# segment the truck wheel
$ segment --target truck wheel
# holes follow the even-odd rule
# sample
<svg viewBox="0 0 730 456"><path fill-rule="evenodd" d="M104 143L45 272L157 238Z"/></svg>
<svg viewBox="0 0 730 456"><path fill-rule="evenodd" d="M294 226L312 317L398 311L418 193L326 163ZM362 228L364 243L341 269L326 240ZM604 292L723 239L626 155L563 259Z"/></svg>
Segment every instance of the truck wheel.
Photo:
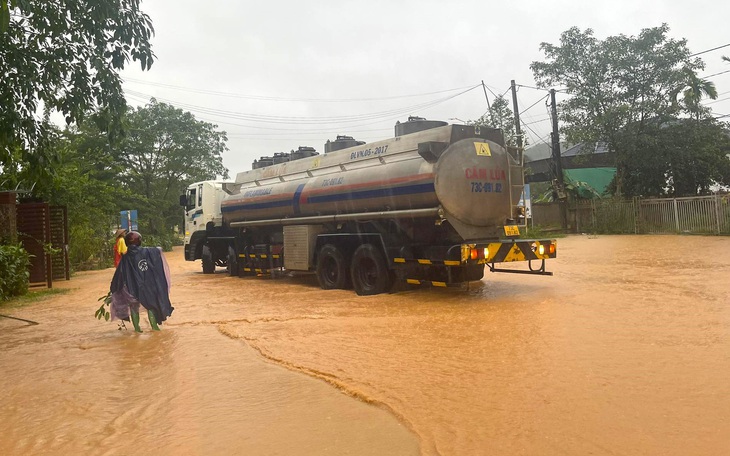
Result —
<svg viewBox="0 0 730 456"><path fill-rule="evenodd" d="M348 270L345 259L341 251L335 246L331 244L325 244L319 252L316 267L316 274L321 288L326 290L329 289L343 289L347 287L348 283Z"/></svg>
<svg viewBox="0 0 730 456"><path fill-rule="evenodd" d="M238 257L234 248L230 246L228 248L227 262L228 270L229 275L235 277L239 276Z"/></svg>
<svg viewBox="0 0 730 456"><path fill-rule="evenodd" d="M391 273L387 266L384 256L380 250L371 244L362 244L355 252L353 256L351 266L353 287L358 295L373 295L382 293L388 291L392 284Z"/></svg>
<svg viewBox="0 0 730 456"><path fill-rule="evenodd" d="M211 274L215 272L215 263L213 262L212 253L210 249L206 244L202 248L201 258L202 260L202 269L204 274Z"/></svg>

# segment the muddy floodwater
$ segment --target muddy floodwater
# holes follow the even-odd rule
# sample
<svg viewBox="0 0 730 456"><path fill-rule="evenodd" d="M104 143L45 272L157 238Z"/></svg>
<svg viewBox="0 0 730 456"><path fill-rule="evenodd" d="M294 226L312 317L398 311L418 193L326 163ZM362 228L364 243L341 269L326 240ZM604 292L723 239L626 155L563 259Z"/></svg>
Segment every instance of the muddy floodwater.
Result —
<svg viewBox="0 0 730 456"><path fill-rule="evenodd" d="M159 333L124 331L114 323L94 320L97 298L106 292L113 270L80 273L57 285L72 291L20 308L0 308L0 313L32 321L36 324L0 317L0 455L61 454L270 455L730 455L730 238L670 236L574 236L558 240L559 258L548 263L554 277L487 273L483 280L464 289L420 289L362 298L349 291L322 291L310 275L277 279L229 278L224 271L203 276L199 262L184 262L180 249L166 254L172 270L174 313Z"/></svg>

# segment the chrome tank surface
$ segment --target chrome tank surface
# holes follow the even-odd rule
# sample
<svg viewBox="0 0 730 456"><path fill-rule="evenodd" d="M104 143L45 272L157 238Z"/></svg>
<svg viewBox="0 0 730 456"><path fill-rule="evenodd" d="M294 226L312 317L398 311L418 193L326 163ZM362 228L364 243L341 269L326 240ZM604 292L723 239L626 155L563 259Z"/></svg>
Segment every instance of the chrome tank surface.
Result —
<svg viewBox="0 0 730 456"><path fill-rule="evenodd" d="M492 141L477 136L451 142L453 138L473 127L449 125L373 143L349 148L327 154L240 173L237 177L238 192L227 197L221 205L225 223L295 217L443 207L445 216L465 238L491 237L494 227L501 226L510 214L509 158L504 148ZM428 161L419 154L419 144L437 143L442 150Z"/></svg>
<svg viewBox="0 0 730 456"><path fill-rule="evenodd" d="M443 208L447 219L465 240L496 235L496 231L502 227L511 213L510 200L509 157L505 149L494 142L477 138L471 138L458 141L446 149L437 162L434 171L434 184L437 197ZM484 227L492 228L491 233L485 233Z"/></svg>

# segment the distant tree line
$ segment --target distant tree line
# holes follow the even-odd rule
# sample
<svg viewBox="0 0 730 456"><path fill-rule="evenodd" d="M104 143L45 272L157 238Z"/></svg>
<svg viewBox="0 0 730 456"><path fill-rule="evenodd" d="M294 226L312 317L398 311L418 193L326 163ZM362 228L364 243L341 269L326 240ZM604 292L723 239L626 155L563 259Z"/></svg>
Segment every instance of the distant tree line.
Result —
<svg viewBox="0 0 730 456"><path fill-rule="evenodd" d="M2 179L11 186L33 187L33 198L68 207L72 264L78 266L107 266L111 232L119 223L121 210L134 209L138 211L140 229L147 244L169 247L175 242L174 227L183 225L179 197L189 183L228 175L222 163L222 153L227 149L225 132L218 131L215 125L196 120L193 115L169 105L152 100L147 106L129 110L122 117L123 133L114 140L97 125L97 114L91 114L80 124L61 130L48 127L47 148L52 152L53 160L41 179L31 163L21 159L3 168Z"/></svg>
<svg viewBox="0 0 730 456"><path fill-rule="evenodd" d="M140 0L76 0L72 2L49 2L45 0L0 0L0 130L0 180L3 189L32 189L32 194L23 196L68 206L71 262L75 267L108 266L111 230L119 224L119 210L138 209L141 230L148 244L170 245L174 241L173 230L183 220L177 197L190 182L228 176L221 159L226 147L226 134L215 125L197 120L192 114L152 99L146 106L134 109L127 105L118 73L132 60L139 62L143 70L149 70L154 59L150 41L154 32L150 18L139 9ZM60 129L49 120L53 112L63 113L67 126ZM4 253L14 254L13 246L6 246Z"/></svg>
<svg viewBox="0 0 730 456"><path fill-rule="evenodd" d="M704 99L717 99L717 91L713 83L698 77L698 71L704 70L704 62L687 48L686 39L676 40L668 37L669 27L664 24L659 27L644 29L636 36L617 35L601 40L595 38L591 29L583 30L574 27L562 33L558 45L543 43L539 46L546 59L530 64L538 87L557 89L570 96L558 106L561 134L569 144L604 142L615 155L617 172L608 190L612 195L624 197L643 196L690 196L707 194L716 189L730 186L730 128L700 102ZM504 128L508 141L515 133L506 123L512 122L513 114L503 99L492 104L488 113L476 122L486 125Z"/></svg>

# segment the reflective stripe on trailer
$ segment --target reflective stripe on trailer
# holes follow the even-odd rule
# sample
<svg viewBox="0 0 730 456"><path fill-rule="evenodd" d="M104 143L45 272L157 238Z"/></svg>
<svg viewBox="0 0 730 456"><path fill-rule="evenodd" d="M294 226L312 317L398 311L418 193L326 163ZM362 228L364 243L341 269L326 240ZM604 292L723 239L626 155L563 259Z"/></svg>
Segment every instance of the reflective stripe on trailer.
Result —
<svg viewBox="0 0 730 456"><path fill-rule="evenodd" d="M549 254L551 241L529 241L520 241L500 243L487 243L488 253L487 257L479 260L477 264L509 262L537 260L541 260L555 258L555 253ZM545 247L545 251L542 255L538 252L541 245ZM535 248L533 251L533 244Z"/></svg>
<svg viewBox="0 0 730 456"><path fill-rule="evenodd" d="M462 285L460 283L450 284L445 283L447 282L439 281L435 281L415 279L405 279L408 284L418 285L425 284L430 285L436 287L441 287L458 286Z"/></svg>

